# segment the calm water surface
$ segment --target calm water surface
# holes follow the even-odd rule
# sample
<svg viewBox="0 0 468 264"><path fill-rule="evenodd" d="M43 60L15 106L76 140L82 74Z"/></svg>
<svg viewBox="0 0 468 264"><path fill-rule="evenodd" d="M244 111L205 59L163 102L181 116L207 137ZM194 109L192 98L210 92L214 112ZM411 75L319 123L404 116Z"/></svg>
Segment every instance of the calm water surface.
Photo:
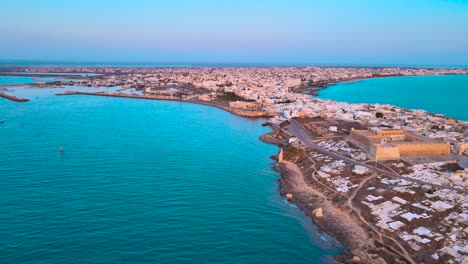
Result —
<svg viewBox="0 0 468 264"><path fill-rule="evenodd" d="M331 86L318 92L319 98L354 103L375 103L390 104L410 109L422 109L430 112L443 114L447 116L463 120L468 121L468 75L449 75L445 76L427 76L405 77L377 78L348 83L342 83Z"/></svg>
<svg viewBox="0 0 468 264"><path fill-rule="evenodd" d="M257 138L269 129L261 126L262 120L254 121L234 116L218 109L193 104L84 96L55 96L56 89L33 89L15 88L13 93L33 99L26 103L16 103L0 98L0 120L6 120L0 127L0 180L3 188L0 194L0 263L259 263L333 263L331 256L343 249L329 237L320 232L300 210L284 201L278 194L277 180L280 176L273 169L269 156L278 152L277 147L260 142ZM61 146L65 149L63 155L58 151Z"/></svg>
<svg viewBox="0 0 468 264"><path fill-rule="evenodd" d="M67 81L72 79L61 78L47 77L39 77L19 76L0 76L0 85L5 84L11 84L15 85L22 84L31 84L39 82L52 82L58 80Z"/></svg>

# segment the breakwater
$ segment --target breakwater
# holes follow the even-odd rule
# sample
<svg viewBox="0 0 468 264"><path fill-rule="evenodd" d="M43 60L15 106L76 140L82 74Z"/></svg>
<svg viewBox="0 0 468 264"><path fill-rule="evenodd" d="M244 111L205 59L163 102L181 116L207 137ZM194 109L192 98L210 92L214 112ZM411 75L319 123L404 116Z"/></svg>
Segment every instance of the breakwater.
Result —
<svg viewBox="0 0 468 264"><path fill-rule="evenodd" d="M29 101L29 99L16 97L17 96L8 95L4 93L0 93L0 97L2 97L9 100L17 102L25 102Z"/></svg>
<svg viewBox="0 0 468 264"><path fill-rule="evenodd" d="M93 92L89 92L69 91L70 92L56 94L57 96L74 95L88 95L99 96L114 97L129 98L138 99L155 100L176 101L204 105L219 108L236 115L246 117L255 118L272 117L276 114L266 111L257 111L238 109L230 107L225 104L219 102L199 100L200 99L190 99L184 100L176 97L166 96L151 96L130 94L114 93Z"/></svg>

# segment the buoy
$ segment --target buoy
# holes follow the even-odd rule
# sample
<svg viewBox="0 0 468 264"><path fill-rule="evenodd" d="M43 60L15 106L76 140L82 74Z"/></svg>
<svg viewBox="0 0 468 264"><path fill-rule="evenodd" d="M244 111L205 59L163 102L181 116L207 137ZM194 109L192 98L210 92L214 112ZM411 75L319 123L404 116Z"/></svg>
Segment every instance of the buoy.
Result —
<svg viewBox="0 0 468 264"><path fill-rule="evenodd" d="M60 152L63 153L63 147L60 147Z"/></svg>

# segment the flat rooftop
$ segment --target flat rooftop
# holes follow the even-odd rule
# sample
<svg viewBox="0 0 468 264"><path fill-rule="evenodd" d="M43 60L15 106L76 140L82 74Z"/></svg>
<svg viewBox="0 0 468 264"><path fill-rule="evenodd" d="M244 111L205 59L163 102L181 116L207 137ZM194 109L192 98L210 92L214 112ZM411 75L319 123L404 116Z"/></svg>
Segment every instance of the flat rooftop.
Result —
<svg viewBox="0 0 468 264"><path fill-rule="evenodd" d="M399 132L403 133L403 130L401 129L386 128L382 127L370 127L369 129L376 132Z"/></svg>

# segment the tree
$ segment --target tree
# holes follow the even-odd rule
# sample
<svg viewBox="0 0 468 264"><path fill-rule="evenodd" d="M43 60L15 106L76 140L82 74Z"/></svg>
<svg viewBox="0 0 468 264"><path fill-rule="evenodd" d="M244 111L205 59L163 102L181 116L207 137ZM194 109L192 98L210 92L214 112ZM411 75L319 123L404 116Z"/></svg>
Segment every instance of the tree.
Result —
<svg viewBox="0 0 468 264"><path fill-rule="evenodd" d="M383 113L379 112L378 112L375 114L376 118L383 118L384 117Z"/></svg>

